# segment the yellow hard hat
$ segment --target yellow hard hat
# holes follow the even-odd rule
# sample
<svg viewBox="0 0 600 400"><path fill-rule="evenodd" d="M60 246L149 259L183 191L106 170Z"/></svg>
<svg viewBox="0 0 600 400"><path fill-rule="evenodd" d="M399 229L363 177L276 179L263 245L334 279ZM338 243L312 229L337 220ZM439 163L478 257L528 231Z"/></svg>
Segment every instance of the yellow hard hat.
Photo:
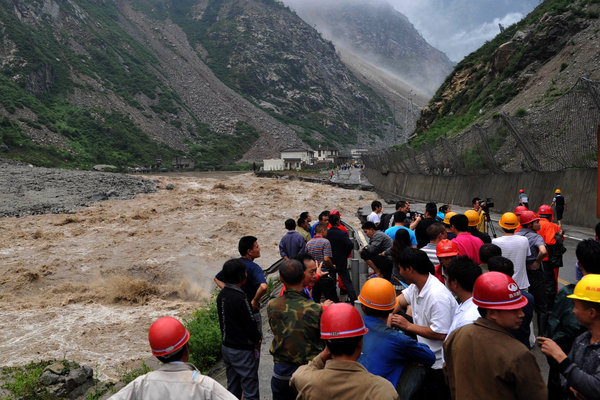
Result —
<svg viewBox="0 0 600 400"><path fill-rule="evenodd" d="M518 228L520 224L519 219L516 214L515 214L511 212L508 212L503 214L499 222L499 225L503 228L511 230L514 229Z"/></svg>
<svg viewBox="0 0 600 400"><path fill-rule="evenodd" d="M555 194L561 194L561 190L560 189L556 189L555 192Z"/></svg>
<svg viewBox="0 0 600 400"><path fill-rule="evenodd" d="M368 280L364 284L358 297L358 301L365 306L373 309L386 311L394 309L397 303L397 300L395 290L392 284L386 279L376 277Z"/></svg>
<svg viewBox="0 0 600 400"><path fill-rule="evenodd" d="M443 224L448 225L450 225L450 218L459 213L453 212L448 212L447 214L446 212L443 222Z"/></svg>
<svg viewBox="0 0 600 400"><path fill-rule="evenodd" d="M480 223L481 219L479 214L477 211L473 210L466 210L464 214L468 219L468 226L476 226Z"/></svg>
<svg viewBox="0 0 600 400"><path fill-rule="evenodd" d="M572 295L567 296L567 297L580 300L600 303L600 274L588 274L583 277L577 284Z"/></svg>

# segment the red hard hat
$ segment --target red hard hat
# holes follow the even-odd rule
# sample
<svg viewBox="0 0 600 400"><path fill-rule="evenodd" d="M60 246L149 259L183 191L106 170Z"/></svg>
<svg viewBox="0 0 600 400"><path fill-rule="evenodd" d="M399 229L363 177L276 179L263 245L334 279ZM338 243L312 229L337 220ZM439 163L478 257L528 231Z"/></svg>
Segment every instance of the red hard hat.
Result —
<svg viewBox="0 0 600 400"><path fill-rule="evenodd" d="M180 321L172 317L167 317L158 318L151 326L148 335L148 337L153 355L158 357L161 356L165 356L175 352L184 346L188 341L190 336L189 332Z"/></svg>
<svg viewBox="0 0 600 400"><path fill-rule="evenodd" d="M520 188L519 193L524 193L524 191L525 190L521 189Z"/></svg>
<svg viewBox="0 0 600 400"><path fill-rule="evenodd" d="M519 309L528 304L527 298L522 296L518 286L511 277L501 272L494 271L485 273L478 277L475 282L473 290L473 303L479 307L488 309L505 310L512 310Z"/></svg>
<svg viewBox="0 0 600 400"><path fill-rule="evenodd" d="M520 216L523 211L527 211L528 210L527 207L523 206L517 206L515 209L514 214L517 214L515 215Z"/></svg>
<svg viewBox="0 0 600 400"><path fill-rule="evenodd" d="M553 210L551 206L545 204L541 206L540 206L538 210L538 215L550 215L551 219L550 217L551 221L553 218Z"/></svg>
<svg viewBox="0 0 600 400"><path fill-rule="evenodd" d="M519 217L520 224L523 226L533 222L539 220L539 219L536 214L532 211L526 210L528 211L523 211Z"/></svg>
<svg viewBox="0 0 600 400"><path fill-rule="evenodd" d="M335 303L326 308L322 313L320 330L321 332L321 339L338 339L365 335L368 331L364 324L358 309L347 303Z"/></svg>
<svg viewBox="0 0 600 400"><path fill-rule="evenodd" d="M330 211L330 215L338 215L341 219L341 213L338 211L340 210L334 209Z"/></svg>
<svg viewBox="0 0 600 400"><path fill-rule="evenodd" d="M445 257L458 256L459 254L457 245L453 241L446 239L442 239L436 246L436 253L437 257Z"/></svg>

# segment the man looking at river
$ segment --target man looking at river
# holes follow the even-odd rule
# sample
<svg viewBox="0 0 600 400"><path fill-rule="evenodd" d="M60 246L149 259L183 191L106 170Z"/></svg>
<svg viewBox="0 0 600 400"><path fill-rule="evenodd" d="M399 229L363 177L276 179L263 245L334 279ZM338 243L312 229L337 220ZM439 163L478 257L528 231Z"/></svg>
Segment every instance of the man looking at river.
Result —
<svg viewBox="0 0 600 400"><path fill-rule="evenodd" d="M241 256L241 260L245 263L247 271L247 280L241 287L247 297L259 327L259 331L262 331L262 322L259 307L259 302L261 298L267 291L267 285L263 270L259 265L253 261L261 256L259 244L256 237L252 236L243 236L238 243L238 250ZM223 271L220 271L214 278L215 283L222 290L225 286Z"/></svg>

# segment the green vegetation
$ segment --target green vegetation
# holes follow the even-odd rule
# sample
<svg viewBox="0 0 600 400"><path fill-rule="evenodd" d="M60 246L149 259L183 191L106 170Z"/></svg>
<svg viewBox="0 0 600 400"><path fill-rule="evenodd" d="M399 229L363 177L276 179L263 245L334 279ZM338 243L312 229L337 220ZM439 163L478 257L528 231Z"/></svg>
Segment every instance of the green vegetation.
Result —
<svg viewBox="0 0 600 400"><path fill-rule="evenodd" d="M211 130L209 126L205 124L198 123L195 128L189 128L195 141L204 145L195 144L189 141L190 149L189 156L193 158L197 167L201 169L213 168L224 169L238 169L232 167L235 163L254 143L258 139L259 135L255 128L248 124L242 121L238 121L233 135L218 134Z"/></svg>
<svg viewBox="0 0 600 400"><path fill-rule="evenodd" d="M125 372L122 376L121 381L126 385L133 381L134 380L138 377L147 373L151 371L151 368L144 362L140 365L140 367L125 371Z"/></svg>
<svg viewBox="0 0 600 400"><path fill-rule="evenodd" d="M523 108L520 108L516 110L515 115L517 117L523 117L528 115L528 111L527 110Z"/></svg>
<svg viewBox="0 0 600 400"><path fill-rule="evenodd" d="M205 373L212 367L220 357L221 351L221 337L216 302L216 293L206 307L196 310L191 318L185 321L184 325L189 330L190 334L189 347L190 345L190 362Z"/></svg>
<svg viewBox="0 0 600 400"><path fill-rule="evenodd" d="M32 362L22 367L3 367L1 372L2 379L6 381L1 387L7 390L12 394L5 399L15 399L19 398L27 400L31 399L52 400L57 398L47 393L38 393L38 390L41 385L40 378L44 370L52 362L48 361L36 362Z"/></svg>
<svg viewBox="0 0 600 400"><path fill-rule="evenodd" d="M510 41L518 31L533 26L537 34L546 30L551 22L548 18L540 22L545 13L552 16L572 11L574 17L567 22L573 25L569 28L571 33L584 25L574 23L574 18L596 18L597 7L591 5L600 3L600 0L545 0L524 19L512 25L459 62L452 73L437 91L430 104L442 103L443 107L429 118L430 125L425 128L422 126L416 130L417 136L410 142L414 148L426 143L431 143L443 135L452 135L466 128L482 117L487 117L490 110L511 100L517 95L519 88L517 77L529 65L534 62L543 63L555 54L535 41L514 42L511 56L507 64L501 71L489 72L495 52L501 45ZM567 89L559 90L552 86L545 95L544 101L549 102L564 94ZM560 68L561 72L568 67L568 63L562 63ZM457 82L464 86L456 88Z"/></svg>

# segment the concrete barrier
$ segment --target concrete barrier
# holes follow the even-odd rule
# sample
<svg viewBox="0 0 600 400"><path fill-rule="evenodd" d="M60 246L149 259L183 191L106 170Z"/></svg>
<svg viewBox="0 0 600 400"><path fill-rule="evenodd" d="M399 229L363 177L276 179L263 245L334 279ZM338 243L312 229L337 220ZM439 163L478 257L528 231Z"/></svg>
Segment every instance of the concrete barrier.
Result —
<svg viewBox="0 0 600 400"><path fill-rule="evenodd" d="M531 209L536 211L541 204L551 204L556 188L560 188L567 201L567 209L564 214L563 223L588 227L594 227L598 221L595 214L596 207L597 169L585 169L546 173L537 172L510 174L463 176L435 176L400 173L367 168L364 172L370 182L384 199L403 199L454 204L465 206L470 206L473 197L492 197L495 204L494 211L499 212L513 211L518 204L518 190L522 188L529 196Z"/></svg>

